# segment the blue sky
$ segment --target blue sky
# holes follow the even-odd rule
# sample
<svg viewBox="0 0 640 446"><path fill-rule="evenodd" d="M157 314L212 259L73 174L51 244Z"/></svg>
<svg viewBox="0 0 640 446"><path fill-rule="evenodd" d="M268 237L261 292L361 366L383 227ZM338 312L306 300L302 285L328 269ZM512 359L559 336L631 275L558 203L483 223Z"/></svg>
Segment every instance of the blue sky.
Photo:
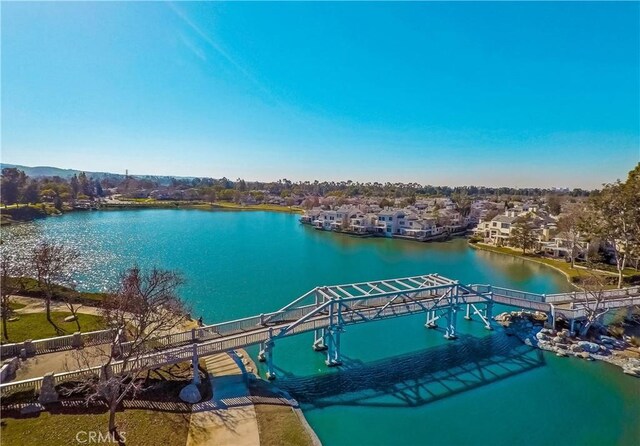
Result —
<svg viewBox="0 0 640 446"><path fill-rule="evenodd" d="M640 160L640 8L638 3L187 3L2 3L2 162L30 165L50 165L84 170L258 179L396 181L430 184L594 187L622 177Z"/></svg>

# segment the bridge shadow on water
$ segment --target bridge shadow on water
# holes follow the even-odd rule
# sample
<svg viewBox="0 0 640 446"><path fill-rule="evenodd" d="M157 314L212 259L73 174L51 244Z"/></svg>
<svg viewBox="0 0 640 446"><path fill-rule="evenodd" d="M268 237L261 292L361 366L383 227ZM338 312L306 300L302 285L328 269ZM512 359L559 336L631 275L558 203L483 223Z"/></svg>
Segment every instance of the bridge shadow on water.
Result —
<svg viewBox="0 0 640 446"><path fill-rule="evenodd" d="M368 363L343 358L344 365L336 372L304 377L294 377L280 370L283 379L278 382L278 387L287 392L306 409L322 408L337 405L352 405L378 407L413 407L423 405L468 391L544 366L545 361L541 351L522 344L518 339L509 337L501 333L479 338L464 336L456 341L443 345Z"/></svg>

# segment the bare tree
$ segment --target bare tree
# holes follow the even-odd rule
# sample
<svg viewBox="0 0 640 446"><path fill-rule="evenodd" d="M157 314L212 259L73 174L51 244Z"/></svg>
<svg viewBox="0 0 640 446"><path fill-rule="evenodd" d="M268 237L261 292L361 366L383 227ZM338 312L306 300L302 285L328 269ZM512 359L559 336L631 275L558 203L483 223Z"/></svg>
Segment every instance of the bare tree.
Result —
<svg viewBox="0 0 640 446"><path fill-rule="evenodd" d="M95 349L78 350L76 357L79 369L100 366L100 376L92 376L77 384L71 391L83 393L88 404L95 401L101 401L107 404L109 409L109 432L117 438L117 428L115 422L116 409L126 396L134 396L146 386L140 372L151 365L146 356L154 347L153 339L169 333L185 321L188 313L184 301L177 295L177 290L184 282L180 274L171 271L154 268L148 271L142 271L136 266L122 273L117 289L107 295L103 303L102 314L113 335L109 343Z"/></svg>
<svg viewBox="0 0 640 446"><path fill-rule="evenodd" d="M32 252L31 264L37 280L40 287L44 293L46 314L47 321L55 328L56 332L61 333L60 329L51 318L51 303L56 285L72 285L72 271L74 266L80 255L78 251L59 243L44 240L35 246Z"/></svg>
<svg viewBox="0 0 640 446"><path fill-rule="evenodd" d="M4 248L0 254L0 312L3 330L3 335L6 340L9 340L8 327L8 320L12 313L11 304L11 298L17 291L14 280L15 280L14 276L20 275L19 266Z"/></svg>
<svg viewBox="0 0 640 446"><path fill-rule="evenodd" d="M627 265L627 261L640 251L640 163L630 172L626 184L619 181L613 184L606 184L601 192L590 198L591 221L589 226L591 233L605 240L612 251L618 273L618 288L622 288L624 275L623 271Z"/></svg>
<svg viewBox="0 0 640 446"><path fill-rule="evenodd" d="M581 337L586 335L590 327L599 321L609 311L605 306L605 298L604 291L607 289L604 277L588 269L587 275L582 277L580 284L583 291L574 294L572 306L579 306L585 310L586 323L582 325L580 332Z"/></svg>
<svg viewBox="0 0 640 446"><path fill-rule="evenodd" d="M571 264L571 268L574 268L575 264L575 258L577 257L580 246L582 240L581 233L584 223L584 212L582 208L576 208L570 212L561 216L558 221L558 229L564 234L569 246L569 252Z"/></svg>

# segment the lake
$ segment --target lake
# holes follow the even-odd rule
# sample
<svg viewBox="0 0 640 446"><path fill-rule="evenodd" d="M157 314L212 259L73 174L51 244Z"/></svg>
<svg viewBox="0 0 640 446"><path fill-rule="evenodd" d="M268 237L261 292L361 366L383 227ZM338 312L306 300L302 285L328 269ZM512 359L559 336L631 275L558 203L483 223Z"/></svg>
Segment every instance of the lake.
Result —
<svg viewBox="0 0 640 446"><path fill-rule="evenodd" d="M439 444L544 445L560 442L567 444L636 444L640 439L640 380L625 375L612 365L558 357L526 347L498 330L487 332L479 322L459 321L460 340L444 341L441 330L425 330L423 314L346 328L342 336L344 367L327 369L322 354L311 351L312 333L278 341L273 353L278 375L276 383L299 400L307 418L325 445L382 444ZM524 260L470 248L464 238L433 244L378 238L361 238L317 231L297 223L298 215L255 211L128 210L96 212L80 212L1 229L5 245L26 252L39 238L48 237L78 248L83 256L77 267L77 287L86 290L105 290L116 280L120 271L134 264L181 270L187 281L181 292L193 306L195 317L203 316L205 324L277 310L315 286L435 273L466 283L485 283L543 293L570 290L563 276L547 267ZM257 349L248 349L255 359Z"/></svg>

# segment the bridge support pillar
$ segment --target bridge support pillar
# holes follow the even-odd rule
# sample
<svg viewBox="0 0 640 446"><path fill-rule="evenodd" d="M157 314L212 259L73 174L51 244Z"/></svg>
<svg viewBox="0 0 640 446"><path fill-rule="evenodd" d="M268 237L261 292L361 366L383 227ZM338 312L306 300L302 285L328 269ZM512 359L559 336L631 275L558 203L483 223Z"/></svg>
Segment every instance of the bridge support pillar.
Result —
<svg viewBox="0 0 640 446"><path fill-rule="evenodd" d="M200 385L201 381L199 373L199 359L197 349L198 346L195 344L193 344L193 355L192 359L193 375L192 384L196 385Z"/></svg>
<svg viewBox="0 0 640 446"><path fill-rule="evenodd" d="M472 320L471 309L471 304L466 304L466 313L464 317L464 319L469 321Z"/></svg>
<svg viewBox="0 0 640 446"><path fill-rule="evenodd" d="M272 380L276 379L276 375L273 364L273 352L274 344L273 340L270 339L264 343L265 347L266 362L267 366L266 376L268 380Z"/></svg>
<svg viewBox="0 0 640 446"><path fill-rule="evenodd" d="M340 350L340 334L342 330L341 327L334 327L327 328L326 339L328 342L326 365L330 367L333 367L342 365Z"/></svg>
<svg viewBox="0 0 640 446"><path fill-rule="evenodd" d="M457 337L456 333L457 317L457 306L453 305L448 307L446 315L447 324L444 337L449 340L455 340Z"/></svg>
<svg viewBox="0 0 640 446"><path fill-rule="evenodd" d="M437 321L435 309L427 312L427 320L425 324L425 327L431 329L437 328Z"/></svg>
<svg viewBox="0 0 640 446"><path fill-rule="evenodd" d="M570 336L573 337L575 336L575 319L573 318L571 319L570 320Z"/></svg>
<svg viewBox="0 0 640 446"><path fill-rule="evenodd" d="M488 330L493 330L492 322L493 318L492 315L493 303L489 301L486 305L485 314L485 328Z"/></svg>
<svg viewBox="0 0 640 446"><path fill-rule="evenodd" d="M314 341L312 346L314 351L324 351L328 349L328 348L325 341L326 336L325 329L318 329L314 331Z"/></svg>
<svg viewBox="0 0 640 446"><path fill-rule="evenodd" d="M258 354L258 358L259 362L264 362L266 361L266 357L265 355L266 351L265 342L261 342L260 345L259 353Z"/></svg>

